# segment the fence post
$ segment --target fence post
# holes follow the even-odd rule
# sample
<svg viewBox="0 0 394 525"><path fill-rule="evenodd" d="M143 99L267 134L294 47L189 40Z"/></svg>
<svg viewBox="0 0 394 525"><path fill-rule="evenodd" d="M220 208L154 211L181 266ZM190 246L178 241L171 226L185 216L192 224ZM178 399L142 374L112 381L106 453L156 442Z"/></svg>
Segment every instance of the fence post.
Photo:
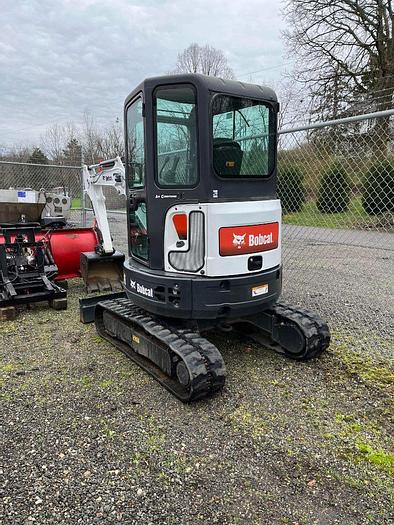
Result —
<svg viewBox="0 0 394 525"><path fill-rule="evenodd" d="M81 164L80 168L81 188L81 219L82 227L86 227L87 220L86 217L86 209L85 194L84 190L83 171L83 167L84 161L82 147L81 149Z"/></svg>
<svg viewBox="0 0 394 525"><path fill-rule="evenodd" d="M82 165L81 167L80 173L81 181L81 219L82 227L86 227L86 221L87 223L86 214L85 195L84 189L83 178L82 169Z"/></svg>

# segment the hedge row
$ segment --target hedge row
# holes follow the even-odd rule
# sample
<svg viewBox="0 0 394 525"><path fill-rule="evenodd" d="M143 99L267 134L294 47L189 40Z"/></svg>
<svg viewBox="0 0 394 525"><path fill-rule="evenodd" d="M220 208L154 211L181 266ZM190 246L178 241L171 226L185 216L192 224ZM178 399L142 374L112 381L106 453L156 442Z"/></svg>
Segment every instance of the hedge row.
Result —
<svg viewBox="0 0 394 525"><path fill-rule="evenodd" d="M378 215L388 212L394 212L394 165L388 161L383 161L370 168L366 174L362 192L362 206L369 215ZM349 177L345 169L339 162L335 162L323 174L320 181L316 203L318 210L322 213L338 213L347 211L351 197L351 185ZM303 172L296 165L278 169L278 195L282 203L282 208L284 214L300 211L305 201L306 195Z"/></svg>

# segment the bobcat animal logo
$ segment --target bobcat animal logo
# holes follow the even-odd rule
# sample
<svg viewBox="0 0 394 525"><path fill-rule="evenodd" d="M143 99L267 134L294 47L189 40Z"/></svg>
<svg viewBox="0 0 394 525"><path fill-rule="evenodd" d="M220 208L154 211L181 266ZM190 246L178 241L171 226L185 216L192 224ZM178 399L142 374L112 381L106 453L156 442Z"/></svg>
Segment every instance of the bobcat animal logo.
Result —
<svg viewBox="0 0 394 525"><path fill-rule="evenodd" d="M241 249L241 246L245 243L245 239L246 233L242 235L237 235L233 233L233 245L237 247L239 249Z"/></svg>

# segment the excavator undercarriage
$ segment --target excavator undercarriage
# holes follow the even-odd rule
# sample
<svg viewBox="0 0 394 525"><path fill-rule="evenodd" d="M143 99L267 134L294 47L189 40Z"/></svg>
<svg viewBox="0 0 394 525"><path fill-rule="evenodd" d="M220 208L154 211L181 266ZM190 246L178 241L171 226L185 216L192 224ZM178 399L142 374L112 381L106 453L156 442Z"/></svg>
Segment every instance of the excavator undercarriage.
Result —
<svg viewBox="0 0 394 525"><path fill-rule="evenodd" d="M181 401L186 402L198 400L220 391L224 385L226 373L223 359L218 349L204 336L216 330L234 331L292 359L303 361L318 357L330 344L330 334L327 324L317 315L304 309L300 309L279 302L271 308L248 318L235 319L228 323L201 323L201 330L197 322L171 319L156 316L137 306L123 294L115 294L110 298L98 302L90 298L81 300L82 321L88 322L94 319L99 335L110 342L134 361Z"/></svg>

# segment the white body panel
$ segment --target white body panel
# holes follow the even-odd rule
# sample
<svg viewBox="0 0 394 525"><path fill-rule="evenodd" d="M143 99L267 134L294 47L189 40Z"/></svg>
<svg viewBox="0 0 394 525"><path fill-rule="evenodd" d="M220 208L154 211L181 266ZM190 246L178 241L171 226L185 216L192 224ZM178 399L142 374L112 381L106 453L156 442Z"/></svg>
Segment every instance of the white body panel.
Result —
<svg viewBox="0 0 394 525"><path fill-rule="evenodd" d="M183 274L192 272L178 271L169 264L169 252L178 251L188 251L189 245L187 239L181 248L176 246L178 237L172 222L172 217L176 214L183 212L187 214L193 211L200 211L204 213L205 219L205 255L204 266L196 273L212 277L251 274L278 266L281 262L281 205L279 199L274 200L238 202L176 205L167 212L165 226L164 246L165 270ZM258 225L277 222L279 227L278 247L272 250L245 254L221 256L219 252L219 229L225 227ZM261 254L263 261L263 265L261 269L254 271L248 270L248 258Z"/></svg>

